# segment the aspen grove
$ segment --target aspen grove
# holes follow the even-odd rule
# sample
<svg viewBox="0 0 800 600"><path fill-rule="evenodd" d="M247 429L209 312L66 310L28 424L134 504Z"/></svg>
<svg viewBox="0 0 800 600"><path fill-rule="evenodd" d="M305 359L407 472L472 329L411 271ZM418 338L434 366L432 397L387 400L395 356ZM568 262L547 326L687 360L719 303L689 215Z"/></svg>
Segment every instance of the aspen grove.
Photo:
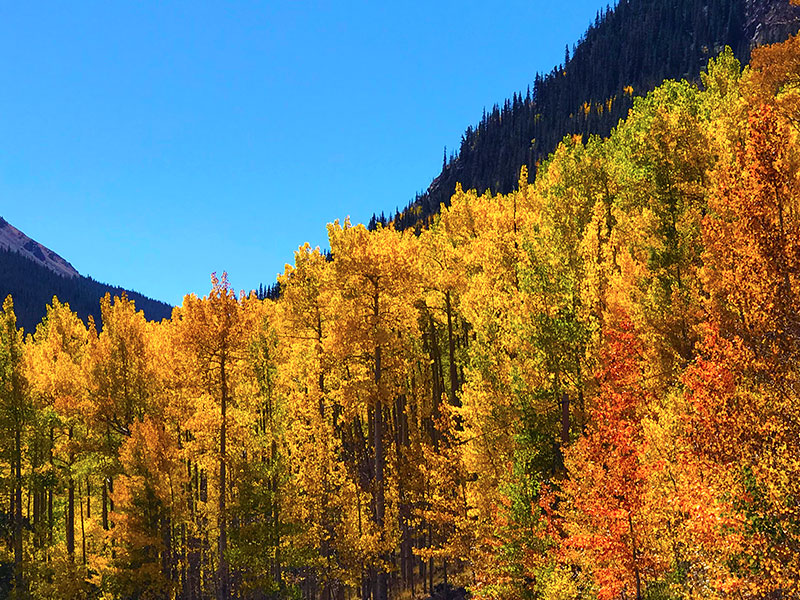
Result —
<svg viewBox="0 0 800 600"><path fill-rule="evenodd" d="M700 84L670 80L642 98L607 139L566 137L531 181L523 167L516 192L500 196L459 189L437 217L411 231L336 222L328 226L329 253L303 245L281 278L277 300L235 293L223 274L203 299L189 294L168 320L149 323L125 296L101 300L101 319L86 323L55 297L35 332L17 328L11 296L0 311L0 585L14 599L233 599L380 600L428 596L445 584L466 587L475 598L550 599L798 598L800 594L800 38L754 50L751 65L743 70L728 49L710 61Z"/></svg>

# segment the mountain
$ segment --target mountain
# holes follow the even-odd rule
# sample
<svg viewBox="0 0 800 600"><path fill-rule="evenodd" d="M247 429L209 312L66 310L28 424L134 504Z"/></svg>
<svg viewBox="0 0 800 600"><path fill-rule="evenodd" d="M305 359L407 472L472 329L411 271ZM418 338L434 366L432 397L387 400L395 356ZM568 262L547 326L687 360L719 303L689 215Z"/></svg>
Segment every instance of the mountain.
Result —
<svg viewBox="0 0 800 600"><path fill-rule="evenodd" d="M119 287L98 282L91 278L80 275L72 265L56 253L28 236L0 217L0 301L11 293L18 322L27 332L33 332L46 312L46 307L52 300L53 296L66 303L86 321L91 314L99 323L99 300L107 293L118 296L125 293L150 320L159 320L171 317L172 307L167 304Z"/></svg>
<svg viewBox="0 0 800 600"><path fill-rule="evenodd" d="M508 193L517 186L521 166L526 164L532 181L538 163L549 155L566 135L577 134L587 137L592 134L607 136L632 107L634 96L645 94L666 79L697 79L707 60L729 45L739 60L746 64L752 46L783 40L800 30L800 7L792 6L785 0L622 0L613 7L600 12L571 52L567 47L564 62L545 75L538 74L525 92L514 93L512 98L484 113L478 124L467 128L457 153L450 156L430 186L392 219L398 229L424 225L443 203L448 205L457 183L480 192ZM388 220L384 215L374 215L370 227Z"/></svg>
<svg viewBox="0 0 800 600"><path fill-rule="evenodd" d="M800 10L785 0L747 0L745 6L745 37L749 42L751 47L780 42L797 33Z"/></svg>
<svg viewBox="0 0 800 600"><path fill-rule="evenodd" d="M16 252L34 262L51 270L57 274L69 278L78 277L79 274L70 263L54 252L30 238L0 217L0 249Z"/></svg>

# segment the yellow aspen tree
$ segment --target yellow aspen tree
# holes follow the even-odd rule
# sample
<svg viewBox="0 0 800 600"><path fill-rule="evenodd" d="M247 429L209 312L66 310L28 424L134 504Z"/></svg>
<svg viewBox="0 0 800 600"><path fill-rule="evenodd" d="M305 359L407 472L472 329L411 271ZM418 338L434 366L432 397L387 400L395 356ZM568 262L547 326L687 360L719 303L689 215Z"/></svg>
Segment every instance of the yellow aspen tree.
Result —
<svg viewBox="0 0 800 600"><path fill-rule="evenodd" d="M54 297L44 318L26 344L26 372L34 393L42 410L53 411L46 434L49 442L49 467L52 479L63 471L55 466L61 464L65 465L63 474L67 481L67 499L65 530L66 552L70 561L74 562L76 536L76 477L74 471L87 446L90 424L86 416L91 414L87 390L88 383L84 363L88 347L89 333L86 326L67 304L63 304ZM48 538L52 543L54 524L54 491L52 487L47 492ZM77 573L71 572L59 577L73 584Z"/></svg>
<svg viewBox="0 0 800 600"><path fill-rule="evenodd" d="M281 297L277 307L281 341L285 347L285 359L279 370L280 385L290 408L286 413L287 443L293 477L290 485L292 497L305 497L305 502L289 502L287 507L292 513L291 521L305 524L293 541L294 546L306 548L320 557L312 563L323 599L357 584L360 573L360 562L353 551L358 547L357 516L357 501L354 482L350 479L344 462L341 435L343 409L334 392L339 382L337 362L327 349L332 317L330 303L333 281L333 264L318 250L306 244L296 251L294 265L287 265L285 273L280 277Z"/></svg>
<svg viewBox="0 0 800 600"><path fill-rule="evenodd" d="M154 396L156 379L147 334L147 325L143 312L136 311L134 303L124 295L112 298L108 294L100 301L101 313L101 330L98 334L90 324L88 349L83 360L88 377L88 386L91 411L90 415L100 446L108 459L103 475L103 502L109 505L102 510L104 515L113 510L113 478L121 471L117 458L121 445L130 434L132 424L136 421L142 421ZM104 516L104 527L110 527L111 523Z"/></svg>
<svg viewBox="0 0 800 600"><path fill-rule="evenodd" d="M211 401L219 407L217 510L217 560L216 597L220 600L229 600L231 587L228 550L228 519L227 500L230 492L227 476L229 461L228 449L229 405L236 397L236 376L253 334L252 321L245 307L246 301L244 296L238 297L228 284L227 275L223 274L221 280L212 274L212 290L203 299L187 294L182 305L175 315L178 339L182 347L195 358L198 370L196 375L209 394Z"/></svg>
<svg viewBox="0 0 800 600"><path fill-rule="evenodd" d="M4 432L4 439L13 439L8 450L10 469L12 507L11 508L13 560L13 577L14 593L19 597L24 597L27 593L27 583L24 569L22 496L23 484L22 467L24 438L31 412L30 408L28 385L23 368L23 342L22 331L17 328L12 298L8 296L3 303L0 319L0 418Z"/></svg>
<svg viewBox="0 0 800 600"><path fill-rule="evenodd" d="M386 600L388 593L389 552L395 546L397 481L387 478L395 468L391 463L387 474L387 441L391 432L391 408L394 400L404 393L407 367L408 345L417 333L417 321L414 305L420 295L415 236L410 233L402 235L390 227L369 232L361 225L353 227L347 220L343 225L334 222L328 229L335 274L336 293L333 299L335 316L331 334L331 348L349 373L339 389L346 415L358 430L360 417L365 411L371 424L368 446L373 457L371 468L373 519L376 537L372 544L374 555L370 570L373 599ZM387 490L391 512L387 517Z"/></svg>

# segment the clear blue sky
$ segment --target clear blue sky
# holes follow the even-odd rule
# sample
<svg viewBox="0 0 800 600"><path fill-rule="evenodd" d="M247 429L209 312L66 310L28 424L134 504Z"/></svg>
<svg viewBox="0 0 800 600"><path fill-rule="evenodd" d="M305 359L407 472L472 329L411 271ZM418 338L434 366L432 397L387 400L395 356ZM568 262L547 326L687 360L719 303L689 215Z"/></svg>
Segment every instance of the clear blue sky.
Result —
<svg viewBox="0 0 800 600"><path fill-rule="evenodd" d="M366 222L373 212L393 212L426 187L441 168L443 147L457 148L466 126L477 123L483 110L530 85L537 70L545 72L563 60L565 44L573 45L605 3L592 0L565 2L352 2L344 1L200 2L18 2L0 0L0 216L64 257L82 273L177 305L188 292L206 293L211 272L227 270L236 289L272 282L302 242L325 246L325 223L350 215L353 221Z"/></svg>

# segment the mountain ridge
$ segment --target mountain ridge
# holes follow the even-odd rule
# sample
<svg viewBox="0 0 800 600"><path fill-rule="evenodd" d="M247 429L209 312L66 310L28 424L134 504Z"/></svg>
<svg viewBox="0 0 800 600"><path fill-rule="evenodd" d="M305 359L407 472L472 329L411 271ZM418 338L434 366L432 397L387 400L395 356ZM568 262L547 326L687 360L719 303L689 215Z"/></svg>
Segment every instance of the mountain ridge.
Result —
<svg viewBox="0 0 800 600"><path fill-rule="evenodd" d="M519 92L484 113L479 123L466 129L459 150L444 161L443 167L426 189L393 217L373 214L369 228L392 221L398 229L424 227L439 210L441 204L448 205L457 183L479 192L509 193L517 186L521 166L527 166L530 181L535 177L537 165L548 156L566 135L579 135L586 139L591 135L607 136L633 105L633 96L644 95L666 79L697 79L707 60L729 45L739 60L746 65L751 47L784 40L800 30L800 7L790 5L789 0L622 0L598 14L584 34L566 55L564 64L556 65L549 74L538 74L525 93Z"/></svg>
<svg viewBox="0 0 800 600"><path fill-rule="evenodd" d="M17 252L29 259L49 269L62 276L69 278L80 276L79 272L67 261L62 257L42 244L34 240L12 225L2 217L0 217L0 249Z"/></svg>
<svg viewBox="0 0 800 600"><path fill-rule="evenodd" d="M18 323L26 332L33 332L46 313L46 306L51 303L54 296L66 303L86 322L90 316L100 322L100 311L99 300L107 293L113 296L125 295L136 303L137 309L142 310L148 319L158 321L171 316L173 306L148 297L133 290L96 281L90 277L82 275L65 259L39 242L29 237L0 216L0 301L11 294Z"/></svg>

